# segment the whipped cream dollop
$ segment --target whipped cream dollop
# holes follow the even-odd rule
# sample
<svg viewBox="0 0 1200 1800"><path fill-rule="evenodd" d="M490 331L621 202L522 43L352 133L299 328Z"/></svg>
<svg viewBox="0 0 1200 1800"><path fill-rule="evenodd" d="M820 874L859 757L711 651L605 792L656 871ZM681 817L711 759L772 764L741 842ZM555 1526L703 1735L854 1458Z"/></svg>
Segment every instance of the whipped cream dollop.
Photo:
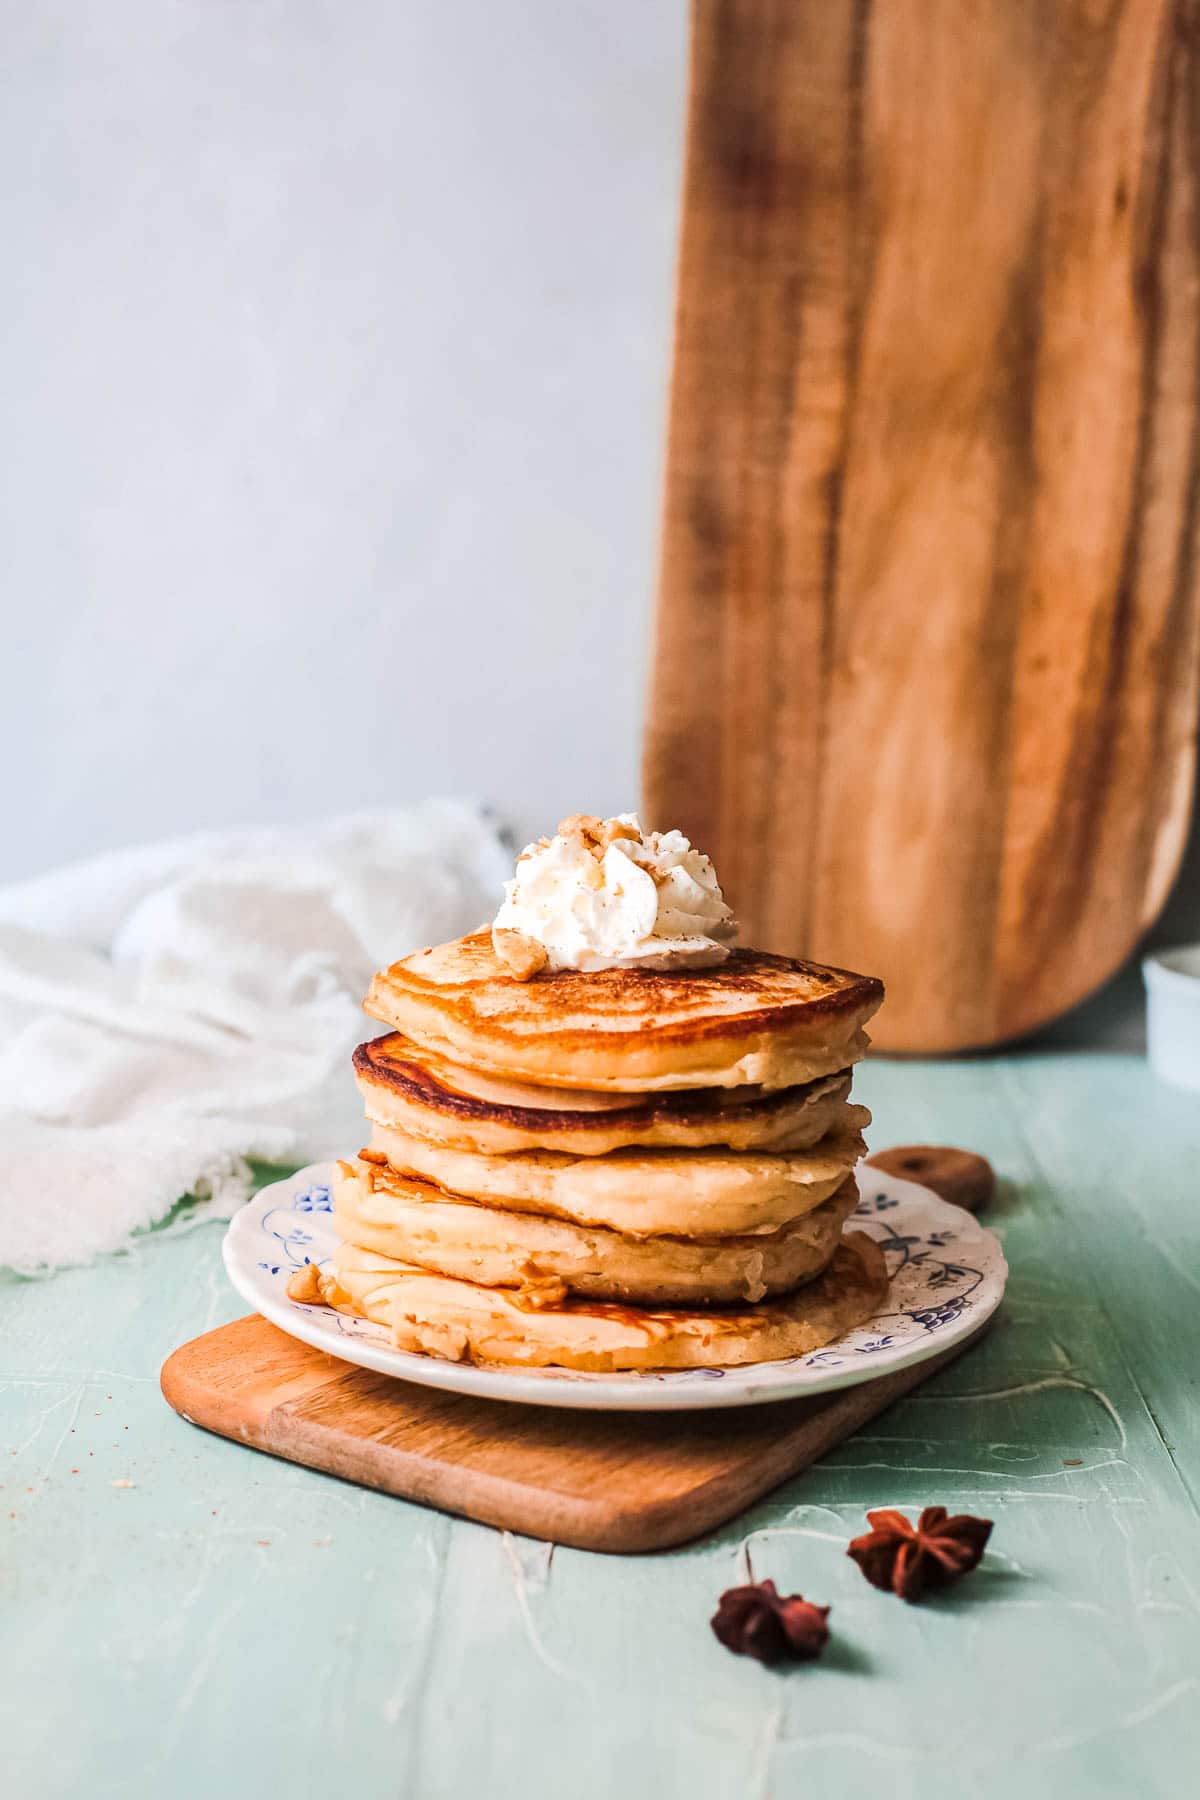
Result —
<svg viewBox="0 0 1200 1800"><path fill-rule="evenodd" d="M554 837L531 844L522 852L492 929L499 950L502 932L516 932L545 949L545 969L593 971L627 967L662 969L706 966L724 961L737 928L710 861L680 831L644 832L635 813L605 820L582 815L563 821Z"/></svg>

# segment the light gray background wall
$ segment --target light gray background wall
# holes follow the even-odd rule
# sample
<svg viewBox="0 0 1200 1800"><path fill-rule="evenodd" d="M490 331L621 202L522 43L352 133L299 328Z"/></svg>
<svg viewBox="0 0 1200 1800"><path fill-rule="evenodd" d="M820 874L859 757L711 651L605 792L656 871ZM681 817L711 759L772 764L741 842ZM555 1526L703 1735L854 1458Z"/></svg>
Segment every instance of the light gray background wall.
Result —
<svg viewBox="0 0 1200 1800"><path fill-rule="evenodd" d="M0 877L35 871L67 856L196 825L303 816L435 792L486 794L528 834L576 808L635 805L669 334L686 35L682 0L3 0L0 361L6 406L0 587L14 649L0 719L10 828L0 835Z"/></svg>
<svg viewBox="0 0 1200 1800"><path fill-rule="evenodd" d="M686 0L12 0L3 0L0 362L5 408L0 577L8 650L0 728L7 828L0 836L0 879L95 849L199 825L302 817L438 791L485 795L526 835L580 805L609 810L634 802L664 409L684 85ZM1200 931L1197 855L1161 935Z"/></svg>

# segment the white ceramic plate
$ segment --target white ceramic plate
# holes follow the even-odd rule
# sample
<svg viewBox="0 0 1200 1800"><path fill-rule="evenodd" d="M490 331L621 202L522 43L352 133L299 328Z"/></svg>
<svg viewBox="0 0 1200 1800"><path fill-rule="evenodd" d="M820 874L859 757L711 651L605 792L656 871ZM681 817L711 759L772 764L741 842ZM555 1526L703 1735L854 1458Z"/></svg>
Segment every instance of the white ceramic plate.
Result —
<svg viewBox="0 0 1200 1800"><path fill-rule="evenodd" d="M332 1166L323 1163L264 1189L233 1218L223 1244L224 1263L235 1288L255 1309L288 1334L342 1359L407 1381L498 1400L593 1409L687 1410L752 1404L829 1391L869 1380L933 1357L978 1329L1000 1303L1008 1271L1000 1243L970 1215L919 1186L862 1165L857 1173L862 1197L852 1222L881 1242L892 1279L886 1310L826 1348L801 1357L737 1368L595 1374L556 1369L524 1371L476 1367L394 1349L382 1327L326 1308L293 1302L285 1293L289 1275L309 1261L324 1265L336 1249L329 1181Z"/></svg>

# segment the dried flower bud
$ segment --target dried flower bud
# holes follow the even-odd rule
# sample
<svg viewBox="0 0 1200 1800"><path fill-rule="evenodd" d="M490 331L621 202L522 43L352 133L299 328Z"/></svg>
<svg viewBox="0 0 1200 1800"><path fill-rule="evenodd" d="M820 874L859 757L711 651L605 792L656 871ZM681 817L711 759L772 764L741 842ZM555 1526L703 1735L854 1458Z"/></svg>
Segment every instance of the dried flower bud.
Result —
<svg viewBox="0 0 1200 1800"><path fill-rule="evenodd" d="M853 1540L847 1550L870 1583L907 1601L915 1601L927 1590L944 1587L974 1569L980 1561L994 1522L969 1515L948 1516L945 1507L924 1508L915 1528L903 1513L889 1509L869 1512L866 1517L873 1530Z"/></svg>
<svg viewBox="0 0 1200 1800"><path fill-rule="evenodd" d="M769 1580L734 1588L722 1594L711 1626L720 1643L735 1653L751 1656L768 1665L787 1660L812 1660L820 1655L828 1639L827 1617L830 1609L809 1603L799 1595L780 1597L773 1581Z"/></svg>

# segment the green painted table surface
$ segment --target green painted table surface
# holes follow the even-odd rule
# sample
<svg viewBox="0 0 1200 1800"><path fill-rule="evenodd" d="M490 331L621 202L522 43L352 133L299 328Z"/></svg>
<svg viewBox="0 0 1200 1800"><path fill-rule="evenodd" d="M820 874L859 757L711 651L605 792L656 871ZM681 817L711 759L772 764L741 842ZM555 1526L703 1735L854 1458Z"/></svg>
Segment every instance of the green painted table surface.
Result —
<svg viewBox="0 0 1200 1800"><path fill-rule="evenodd" d="M157 1367L176 1344L245 1310L224 1280L216 1226L43 1282L4 1282L0 1789L11 1796L397 1796L407 1800L589 1800L783 1796L1185 1796L1200 1789L1200 1214L1196 1208L1200 1102L1155 1084L1139 1058L1076 1052L937 1064L871 1063L859 1085L876 1114L873 1142L953 1141L987 1153L1005 1180L993 1217L1013 1267L1008 1303L990 1338L969 1357L719 1534L668 1555L622 1559L547 1547L373 1494L207 1436L170 1413L158 1393ZM993 1545L980 1572L949 1596L912 1608L870 1589L843 1551L868 1506L931 1503L994 1517ZM748 1551L756 1573L832 1606L833 1641L823 1663L776 1672L722 1650L707 1627L718 1593L744 1577Z"/></svg>

